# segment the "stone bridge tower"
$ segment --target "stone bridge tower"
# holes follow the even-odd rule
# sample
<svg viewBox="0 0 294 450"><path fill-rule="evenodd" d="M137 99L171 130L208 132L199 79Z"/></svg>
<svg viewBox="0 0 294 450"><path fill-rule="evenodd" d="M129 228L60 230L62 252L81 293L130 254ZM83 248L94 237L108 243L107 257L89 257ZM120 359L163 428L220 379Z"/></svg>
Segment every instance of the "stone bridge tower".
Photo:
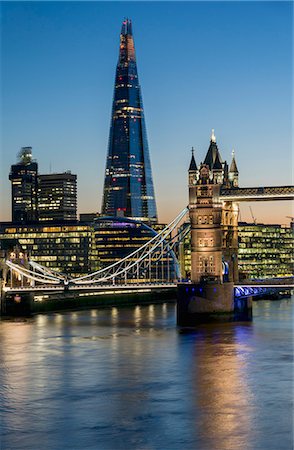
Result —
<svg viewBox="0 0 294 450"><path fill-rule="evenodd" d="M231 202L222 202L220 198L221 187L238 187L238 171L234 155L229 171L226 161L222 161L216 142L214 131L212 133L209 148L204 161L198 169L196 163L193 149L189 172L189 212L191 224L191 281L197 283L201 282L220 283L238 281L238 204Z"/></svg>
<svg viewBox="0 0 294 450"><path fill-rule="evenodd" d="M221 198L221 188L238 188L238 171L234 155L229 169L227 162L221 159L213 129L210 144L204 162L197 167L193 148L189 171L189 212L191 224L191 283L178 284L178 325L193 325L199 321L205 321L220 315L234 316L234 283L238 281L238 204L233 202L224 202Z"/></svg>

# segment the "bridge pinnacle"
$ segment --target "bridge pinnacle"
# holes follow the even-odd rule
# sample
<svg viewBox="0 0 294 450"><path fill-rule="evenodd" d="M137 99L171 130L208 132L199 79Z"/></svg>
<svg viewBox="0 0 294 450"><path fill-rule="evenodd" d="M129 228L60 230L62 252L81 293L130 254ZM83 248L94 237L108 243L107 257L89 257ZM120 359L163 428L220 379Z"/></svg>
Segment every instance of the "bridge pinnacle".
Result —
<svg viewBox="0 0 294 450"><path fill-rule="evenodd" d="M216 138L214 133L214 129L212 129L211 138L211 142L215 142L214 143L216 142Z"/></svg>

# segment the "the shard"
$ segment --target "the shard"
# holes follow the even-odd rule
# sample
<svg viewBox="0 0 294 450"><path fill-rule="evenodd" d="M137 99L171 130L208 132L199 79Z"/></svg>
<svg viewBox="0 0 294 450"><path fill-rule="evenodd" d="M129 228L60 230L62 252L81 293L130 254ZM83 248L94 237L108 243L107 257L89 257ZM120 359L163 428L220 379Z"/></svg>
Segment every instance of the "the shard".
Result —
<svg viewBox="0 0 294 450"><path fill-rule="evenodd" d="M127 19L123 21L120 37L119 59L117 63L112 112L107 161L106 166L102 210L102 214L109 216L124 216L152 224L157 222L157 214L149 153L141 92L138 77L134 44L131 21Z"/></svg>

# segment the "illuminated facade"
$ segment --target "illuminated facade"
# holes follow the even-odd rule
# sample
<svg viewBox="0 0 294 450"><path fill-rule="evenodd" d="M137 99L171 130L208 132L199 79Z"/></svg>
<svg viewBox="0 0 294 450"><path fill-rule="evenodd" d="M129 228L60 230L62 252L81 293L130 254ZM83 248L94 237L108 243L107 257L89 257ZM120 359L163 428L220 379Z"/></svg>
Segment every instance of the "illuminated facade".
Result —
<svg viewBox="0 0 294 450"><path fill-rule="evenodd" d="M38 204L39 214L39 220L45 222L75 221L77 218L77 176L68 172L58 174L53 174L39 175L39 200Z"/></svg>
<svg viewBox="0 0 294 450"><path fill-rule="evenodd" d="M239 225L238 240L239 238L239 270L243 277L257 278L261 278L285 276L289 276L293 275L294 254L293 233L293 227L288 227L279 225L253 224L240 222Z"/></svg>
<svg viewBox="0 0 294 450"><path fill-rule="evenodd" d="M74 277L89 273L117 262L143 245L156 235L156 232L144 223L125 218L103 217L98 217L94 221L86 222L33 224L19 225L11 223L0 223L0 249L13 249L18 246L20 250L28 255L30 259L46 267ZM134 277L133 282L144 282L149 279L156 280L167 279L167 272L172 280L178 278L178 268L174 262L174 254L165 247L162 259L155 255L150 257L151 267L145 274L141 272L139 277ZM158 230L162 229L165 225L156 225Z"/></svg>
<svg viewBox="0 0 294 450"><path fill-rule="evenodd" d="M28 254L31 259L38 263L51 269L66 273L71 276L75 276L87 273L98 268L95 262L88 257L91 247L92 230L88 225L70 224L59 223L61 224L47 225L36 224L30 225L18 225L10 223L2 223L0 226L0 244L1 248L7 247L6 242L15 242L20 246L21 250Z"/></svg>
<svg viewBox="0 0 294 450"><path fill-rule="evenodd" d="M126 19L123 23L120 38L119 58L116 70L115 84L107 160L106 165L102 210L102 214L106 216L124 216L151 223L157 223L157 214L149 153L141 93L138 77L131 21Z"/></svg>
<svg viewBox="0 0 294 450"><path fill-rule="evenodd" d="M19 153L18 157L19 157L17 164L11 166L11 170L9 176L11 183L12 216L12 221L16 223L29 223L38 219L38 163L32 159L32 147L23 147Z"/></svg>
<svg viewBox="0 0 294 450"><path fill-rule="evenodd" d="M233 202L221 202L220 198L221 188L226 187L238 187L238 172L234 154L230 169L226 161L223 162L217 145L213 129L209 147L203 163L197 168L193 150L188 174L189 192L189 213L191 224L191 280L197 283L207 280L218 283L238 281L238 204Z"/></svg>
<svg viewBox="0 0 294 450"><path fill-rule="evenodd" d="M294 256L293 231L293 227L288 227L280 225L254 224L240 222L238 228L238 263L240 275L240 279L249 278L267 278L283 276L291 276L293 273ZM190 278L191 268L191 240L190 233L187 233L179 246L178 256L181 269L182 278ZM189 227L189 223L184 223L178 231L185 235L185 230Z"/></svg>
<svg viewBox="0 0 294 450"><path fill-rule="evenodd" d="M101 268L106 267L120 260L140 247L145 244L153 237L157 234L155 230L141 222L126 218L114 218L110 217L102 217L95 219L93 226L92 249L91 258L99 262ZM151 281L166 279L178 279L178 268L174 262L174 254L166 248L162 259L157 255L150 256L150 270L146 271L145 275L141 272L139 278L134 278L133 282L144 282L147 280ZM163 230L164 225L156 225L157 231ZM136 261L136 255L133 260ZM166 274L171 271L169 275Z"/></svg>

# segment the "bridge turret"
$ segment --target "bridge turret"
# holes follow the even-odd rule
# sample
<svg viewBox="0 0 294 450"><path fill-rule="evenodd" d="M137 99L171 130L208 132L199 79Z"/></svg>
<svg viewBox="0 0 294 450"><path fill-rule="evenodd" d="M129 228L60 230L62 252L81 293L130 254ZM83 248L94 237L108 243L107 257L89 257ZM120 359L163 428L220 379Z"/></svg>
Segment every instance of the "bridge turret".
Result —
<svg viewBox="0 0 294 450"><path fill-rule="evenodd" d="M232 187L238 187L238 176L239 174L236 162L235 156L235 152L233 149L232 154L232 161L230 166L229 175L229 180Z"/></svg>
<svg viewBox="0 0 294 450"><path fill-rule="evenodd" d="M189 180L189 186L192 186L196 184L199 176L196 162L194 156L194 149L192 146L192 154L189 168L188 172Z"/></svg>

